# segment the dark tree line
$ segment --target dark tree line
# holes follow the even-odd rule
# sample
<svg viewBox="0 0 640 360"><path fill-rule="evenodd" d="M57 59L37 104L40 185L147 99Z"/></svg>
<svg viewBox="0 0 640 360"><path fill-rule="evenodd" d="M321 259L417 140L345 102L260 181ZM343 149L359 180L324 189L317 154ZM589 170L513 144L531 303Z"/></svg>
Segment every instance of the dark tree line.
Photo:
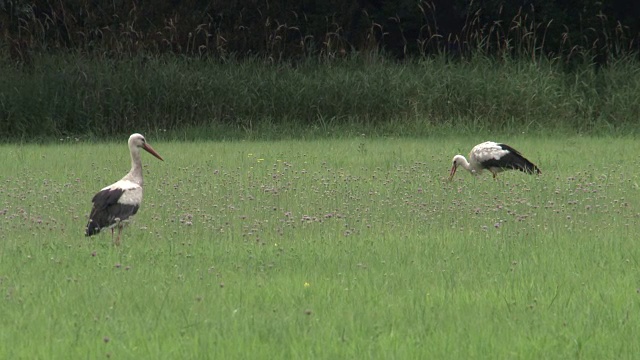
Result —
<svg viewBox="0 0 640 360"><path fill-rule="evenodd" d="M352 53L383 52L398 59L445 53L454 56L470 56L477 53L500 56L507 55L570 59L577 54L590 56L596 63L605 63L616 57L637 53L640 48L640 1L618 0L474 0L282 0L278 1L264 0L212 1L194 0L147 1L103 0L0 0L0 25L4 52L24 61L32 52L68 50L105 53L114 56L128 56L143 53L172 53L193 56L222 57L264 56L275 60L303 58L310 56L342 57Z"/></svg>

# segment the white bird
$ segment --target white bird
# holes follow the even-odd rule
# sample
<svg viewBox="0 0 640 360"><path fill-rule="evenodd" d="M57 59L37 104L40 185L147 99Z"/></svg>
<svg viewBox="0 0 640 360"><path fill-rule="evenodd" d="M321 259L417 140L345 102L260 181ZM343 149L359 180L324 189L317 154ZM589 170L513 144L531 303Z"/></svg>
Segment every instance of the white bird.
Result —
<svg viewBox="0 0 640 360"><path fill-rule="evenodd" d="M120 245L120 236L126 221L132 216L136 214L141 204L143 192L143 174L140 156L140 147L162 161L164 159L147 143L143 135L134 132L129 138L128 142L131 158L131 169L127 175L117 182L102 189L93 197L92 201L93 205L86 228L85 236L91 236L98 233L105 228L111 229L113 239L114 227L118 227L118 235L114 243Z"/></svg>
<svg viewBox="0 0 640 360"><path fill-rule="evenodd" d="M453 165L450 172L449 181L453 178L459 165L474 175L478 175L485 169L489 170L493 175L494 179L499 172L506 170L519 170L531 174L540 174L541 172L537 166L524 157L515 149L505 144L497 143L489 141L476 145L469 154L469 162L463 155L456 155L453 159Z"/></svg>

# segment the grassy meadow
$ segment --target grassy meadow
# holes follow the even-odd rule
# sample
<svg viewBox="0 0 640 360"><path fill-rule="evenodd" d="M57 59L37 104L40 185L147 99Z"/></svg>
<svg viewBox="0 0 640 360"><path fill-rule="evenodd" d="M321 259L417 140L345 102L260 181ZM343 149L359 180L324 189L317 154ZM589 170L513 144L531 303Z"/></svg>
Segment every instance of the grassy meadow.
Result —
<svg viewBox="0 0 640 360"><path fill-rule="evenodd" d="M519 359L559 358L628 359L640 354L640 249L636 241L640 223L639 158L640 145L635 138L535 137L519 136L495 139L513 145L543 170L541 177L506 171L495 182L489 174L475 178L461 168L453 182L446 182L452 157L487 139L470 137L411 139L356 138L288 141L172 142L146 138L165 159L162 163L144 152L145 198L141 210L125 232L122 247L113 247L110 233L85 239L83 233L94 192L124 176L130 165L125 141L95 144L70 140L51 145L0 145L0 284L1 296L0 358L79 358L152 359L199 358L250 359L301 358L346 359L474 358Z"/></svg>

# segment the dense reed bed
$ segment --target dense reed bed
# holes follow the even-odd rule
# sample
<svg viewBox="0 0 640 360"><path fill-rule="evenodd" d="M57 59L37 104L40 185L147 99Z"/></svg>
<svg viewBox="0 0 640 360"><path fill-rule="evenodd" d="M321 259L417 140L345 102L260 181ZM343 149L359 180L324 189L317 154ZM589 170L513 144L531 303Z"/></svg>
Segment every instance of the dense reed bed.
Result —
<svg viewBox="0 0 640 360"><path fill-rule="evenodd" d="M66 136L105 137L130 134L131 129L181 138L199 137L213 139L251 138L270 139L301 137L356 135L362 133L401 136L426 136L439 133L497 131L505 133L537 132L602 133L637 133L640 109L640 62L626 58L599 70L588 64L568 72L557 62L496 61L481 56L468 61L449 61L444 57L399 63L383 58L354 58L326 63L318 61L272 64L257 59L225 62L177 57L142 57L116 61L109 58L59 54L36 58L34 69L18 71L8 62L0 63L0 133L4 140L53 139Z"/></svg>

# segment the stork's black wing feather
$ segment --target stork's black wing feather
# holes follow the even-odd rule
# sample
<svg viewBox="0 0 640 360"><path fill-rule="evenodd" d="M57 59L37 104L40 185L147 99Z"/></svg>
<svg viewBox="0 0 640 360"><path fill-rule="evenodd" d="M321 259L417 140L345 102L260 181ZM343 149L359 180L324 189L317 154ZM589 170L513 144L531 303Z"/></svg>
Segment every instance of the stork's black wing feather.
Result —
<svg viewBox="0 0 640 360"><path fill-rule="evenodd" d="M112 205L116 204L118 200L122 195L126 191L120 188L107 188L95 194L92 199L93 207L92 213L98 210L105 209Z"/></svg>
<svg viewBox="0 0 640 360"><path fill-rule="evenodd" d="M117 221L125 220L136 213L139 207L138 205L120 204L118 200L126 190L117 188L105 189L97 193L92 199L93 205L87 226L85 235L90 236L99 233L101 229L113 225Z"/></svg>
<svg viewBox="0 0 640 360"><path fill-rule="evenodd" d="M532 173L540 174L541 172L538 167L523 156L520 152L506 144L498 144L502 149L508 151L508 154L504 155L504 156L497 160L491 160L487 162L487 167L497 167L501 168L519 170L524 172L534 174Z"/></svg>

